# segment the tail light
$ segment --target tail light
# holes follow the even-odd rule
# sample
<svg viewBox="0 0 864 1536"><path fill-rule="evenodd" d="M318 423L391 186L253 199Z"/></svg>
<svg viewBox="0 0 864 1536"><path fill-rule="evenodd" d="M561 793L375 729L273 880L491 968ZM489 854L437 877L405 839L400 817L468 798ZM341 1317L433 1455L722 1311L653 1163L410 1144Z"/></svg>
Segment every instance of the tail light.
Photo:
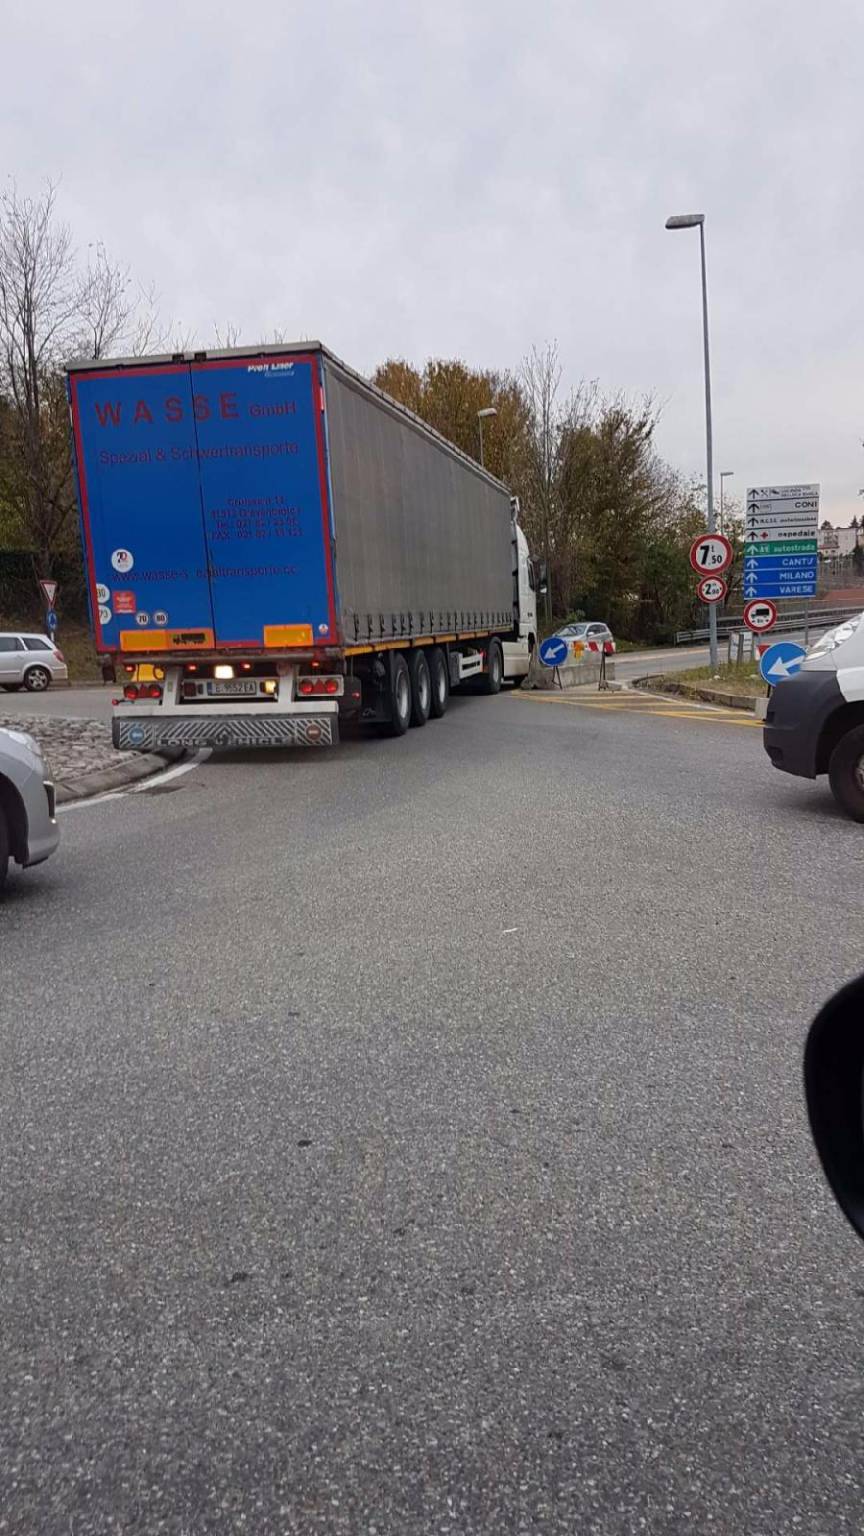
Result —
<svg viewBox="0 0 864 1536"><path fill-rule="evenodd" d="M141 685L130 683L124 686L123 695L126 702L135 702L140 699L162 700L162 687L157 683L149 683Z"/></svg>
<svg viewBox="0 0 864 1536"><path fill-rule="evenodd" d="M55 647L54 652L55 659L62 663L65 663L65 658L62 652L59 648Z"/></svg>
<svg viewBox="0 0 864 1536"><path fill-rule="evenodd" d="M324 695L336 696L342 693L343 685L343 680L341 676L318 677L302 676L298 682L298 692L301 697L320 696Z"/></svg>

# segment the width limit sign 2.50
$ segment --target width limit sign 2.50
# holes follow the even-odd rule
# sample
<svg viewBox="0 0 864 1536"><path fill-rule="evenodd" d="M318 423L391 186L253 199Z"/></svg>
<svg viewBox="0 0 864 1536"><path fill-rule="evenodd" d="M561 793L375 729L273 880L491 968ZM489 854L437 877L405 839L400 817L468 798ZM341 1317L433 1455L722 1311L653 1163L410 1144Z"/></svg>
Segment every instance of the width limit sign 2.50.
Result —
<svg viewBox="0 0 864 1536"><path fill-rule="evenodd" d="M733 553L731 543L724 535L709 533L701 536L692 542L689 558L692 568L702 576L719 576L732 565Z"/></svg>

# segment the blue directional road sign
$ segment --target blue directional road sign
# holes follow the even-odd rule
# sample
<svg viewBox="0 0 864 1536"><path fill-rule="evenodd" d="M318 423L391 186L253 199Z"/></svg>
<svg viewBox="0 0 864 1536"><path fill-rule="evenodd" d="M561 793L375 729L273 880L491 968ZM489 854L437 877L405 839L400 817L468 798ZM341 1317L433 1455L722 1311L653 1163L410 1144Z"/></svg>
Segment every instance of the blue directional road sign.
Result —
<svg viewBox="0 0 864 1536"><path fill-rule="evenodd" d="M542 642L539 648L539 657L542 664L550 668L559 667L565 664L568 658L570 648L567 640L562 637L553 635Z"/></svg>
<svg viewBox="0 0 864 1536"><path fill-rule="evenodd" d="M48 610L45 620L47 629L52 633L56 630L58 622L56 611L53 608Z"/></svg>
<svg viewBox="0 0 864 1536"><path fill-rule="evenodd" d="M760 661L760 674L765 682L772 685L795 675L800 669L806 654L804 648L790 641L779 641L769 647L762 655Z"/></svg>
<svg viewBox="0 0 864 1536"><path fill-rule="evenodd" d="M782 572L792 579L798 579L799 574L808 576L818 571L818 556L800 555L789 557L781 557L777 556L763 557L747 556L744 562L744 575Z"/></svg>
<svg viewBox="0 0 864 1536"><path fill-rule="evenodd" d="M745 576L743 586L743 595L746 600L761 598L813 597L816 593L817 587L816 578L788 576L778 575L770 576Z"/></svg>

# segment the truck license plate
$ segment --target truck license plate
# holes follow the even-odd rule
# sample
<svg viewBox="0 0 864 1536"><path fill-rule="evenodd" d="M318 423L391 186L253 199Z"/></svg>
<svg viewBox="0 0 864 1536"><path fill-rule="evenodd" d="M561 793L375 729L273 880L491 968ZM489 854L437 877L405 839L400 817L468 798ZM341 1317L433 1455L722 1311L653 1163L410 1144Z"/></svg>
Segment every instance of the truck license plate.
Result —
<svg viewBox="0 0 864 1536"><path fill-rule="evenodd" d="M258 688L257 682L251 679L224 680L208 681L207 686L207 692L209 696L257 696Z"/></svg>

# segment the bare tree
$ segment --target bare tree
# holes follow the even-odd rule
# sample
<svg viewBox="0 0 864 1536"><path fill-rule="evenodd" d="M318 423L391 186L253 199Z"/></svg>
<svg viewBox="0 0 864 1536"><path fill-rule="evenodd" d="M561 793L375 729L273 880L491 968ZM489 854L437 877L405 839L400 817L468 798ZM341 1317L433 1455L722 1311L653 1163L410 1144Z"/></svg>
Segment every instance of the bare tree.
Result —
<svg viewBox="0 0 864 1536"><path fill-rule="evenodd" d="M165 352L169 350L171 337L171 323L166 325L160 320L157 296L154 284L146 288L139 285L137 301L134 308L132 324L129 332L128 349L131 356L138 357L151 353Z"/></svg>
<svg viewBox="0 0 864 1536"><path fill-rule="evenodd" d="M238 345L241 335L241 328L229 321L222 327L214 324L214 331L217 347L221 349L229 349Z"/></svg>
<svg viewBox="0 0 864 1536"><path fill-rule="evenodd" d="M129 293L131 282L128 270L110 260L103 245L99 242L89 248L87 266L79 280L76 307L82 338L75 348L83 356L101 358L109 354L128 330L132 308Z"/></svg>
<svg viewBox="0 0 864 1536"><path fill-rule="evenodd" d="M49 575L58 538L73 508L68 458L65 401L58 371L78 323L79 290L69 229L55 217L56 189L50 182L38 200L21 196L14 184L0 196L0 390L11 405L8 433L9 450L3 462L3 489L33 547L38 575Z"/></svg>
<svg viewBox="0 0 864 1536"><path fill-rule="evenodd" d="M562 413L558 401L562 373L556 340L539 349L535 345L521 365L519 379L529 407L531 426L528 472L530 489L530 503L537 516L547 572L546 607L546 622L551 625L552 605L551 578L551 529L555 514L558 456Z"/></svg>

